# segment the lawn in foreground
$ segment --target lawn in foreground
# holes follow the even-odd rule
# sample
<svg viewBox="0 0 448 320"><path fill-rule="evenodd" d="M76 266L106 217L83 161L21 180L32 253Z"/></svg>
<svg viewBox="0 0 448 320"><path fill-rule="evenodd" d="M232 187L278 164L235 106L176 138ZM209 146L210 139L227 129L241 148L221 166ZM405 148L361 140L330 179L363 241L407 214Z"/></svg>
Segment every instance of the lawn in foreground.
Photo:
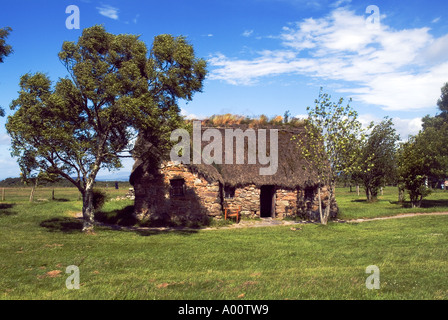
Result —
<svg viewBox="0 0 448 320"><path fill-rule="evenodd" d="M301 230L292 230L288 227L279 227L161 232L154 231L126 232L97 228L97 235L84 235L79 230L81 225L65 212L74 212L80 207L77 201L31 204L0 205L0 299L448 299L448 254L446 248L448 244L448 216L421 217L351 224L332 223L327 226L312 224L300 225ZM66 277L65 270L68 265L77 265L80 271L81 289L69 291L65 285ZM368 265L377 265L380 270L381 290L367 290L365 283L368 276L365 272Z"/></svg>

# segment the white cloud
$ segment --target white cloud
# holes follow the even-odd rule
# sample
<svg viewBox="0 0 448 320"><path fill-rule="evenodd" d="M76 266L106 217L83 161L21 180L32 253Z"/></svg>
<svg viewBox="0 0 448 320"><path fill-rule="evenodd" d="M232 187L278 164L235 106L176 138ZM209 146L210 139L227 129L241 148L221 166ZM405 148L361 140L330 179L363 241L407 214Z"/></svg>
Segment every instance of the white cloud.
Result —
<svg viewBox="0 0 448 320"><path fill-rule="evenodd" d="M339 7L345 4L347 4L351 3L351 0L339 0L330 5L332 7Z"/></svg>
<svg viewBox="0 0 448 320"><path fill-rule="evenodd" d="M208 61L213 68L209 79L222 80L232 84L252 85L262 77L286 74L297 74L330 81L336 81L343 86L337 91L350 93L354 93L353 99L378 106L388 110L419 110L434 107L448 73L448 58L446 54L448 47L448 35L435 39L429 32L430 28L422 28L395 30L383 23L378 29L366 27L366 16L359 16L346 8L336 8L329 15L319 19L309 18L283 28L278 37L281 41L282 47L276 50L259 51L256 58L246 60L229 58L218 52Z"/></svg>
<svg viewBox="0 0 448 320"><path fill-rule="evenodd" d="M395 127L396 130L399 135L401 140L406 140L408 139L410 135L417 135L422 128L422 118L416 118L408 119L394 118L393 120Z"/></svg>
<svg viewBox="0 0 448 320"><path fill-rule="evenodd" d="M250 37L253 33L255 31L251 30L245 30L242 34L242 36L246 37Z"/></svg>
<svg viewBox="0 0 448 320"><path fill-rule="evenodd" d="M206 116L203 116L190 113L185 109L183 108L181 108L181 112L180 113L185 119L192 120L201 120L206 118Z"/></svg>
<svg viewBox="0 0 448 320"><path fill-rule="evenodd" d="M397 117L391 118L397 133L400 135L400 141L406 141L410 135L417 135L422 128L422 118L418 117L408 119L404 119ZM358 120L360 121L364 128L367 128L372 121L376 124L380 123L383 119L371 114L363 114L358 116Z"/></svg>
<svg viewBox="0 0 448 320"><path fill-rule="evenodd" d="M118 20L119 18L118 14L119 10L118 8L113 7L109 5L103 5L100 7L96 7L96 9L98 9L99 14L114 20Z"/></svg>
<svg viewBox="0 0 448 320"><path fill-rule="evenodd" d="M303 60L294 61L292 52L283 52L264 51L260 53L260 57L253 60L233 60L228 58L221 54L218 54L208 60L210 64L218 68L214 70L210 76L210 79L215 80L224 80L232 84L239 85L237 84L250 85L256 82L259 77L276 75L298 71L307 67L311 67L307 61Z"/></svg>
<svg viewBox="0 0 448 320"><path fill-rule="evenodd" d="M9 139L6 134L4 135L0 134L0 141L1 139L0 148L0 169L1 167L0 175L0 180L10 177L18 177L20 172L19 165L18 167L17 161L10 156L10 146Z"/></svg>
<svg viewBox="0 0 448 320"><path fill-rule="evenodd" d="M431 63L434 65L445 62L447 62L448 42L448 34L439 38L438 38L431 41L429 46L423 50L421 56L422 63L427 62Z"/></svg>
<svg viewBox="0 0 448 320"><path fill-rule="evenodd" d="M138 23L138 19L140 16L140 14L137 14L133 20L133 23L136 24ZM118 16L117 17L118 19Z"/></svg>
<svg viewBox="0 0 448 320"><path fill-rule="evenodd" d="M8 147L11 143L11 140L9 136L6 134L0 134L0 145L8 145Z"/></svg>
<svg viewBox="0 0 448 320"><path fill-rule="evenodd" d="M441 17L438 17L434 19L433 18L432 23L436 23L440 21Z"/></svg>

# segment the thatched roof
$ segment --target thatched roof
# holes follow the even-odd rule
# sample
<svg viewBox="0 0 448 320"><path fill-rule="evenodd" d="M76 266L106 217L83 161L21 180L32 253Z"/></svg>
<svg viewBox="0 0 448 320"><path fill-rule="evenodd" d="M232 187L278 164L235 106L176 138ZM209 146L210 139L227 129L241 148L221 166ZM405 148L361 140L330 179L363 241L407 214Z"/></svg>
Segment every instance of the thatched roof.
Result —
<svg viewBox="0 0 448 320"><path fill-rule="evenodd" d="M259 187L263 185L273 185L287 189L294 189L298 187L303 187L317 184L317 180L311 169L307 166L305 161L301 157L299 149L298 151L297 143L290 139L295 135L299 135L303 129L286 130L288 129L278 129L278 165L276 173L271 175L260 175L260 168L268 168L270 164L264 165L260 164L257 156L256 164L248 164L247 153L247 148L245 154L245 164L226 164L218 165L219 170L226 186L239 187L253 184ZM267 133L267 150L266 154L270 154L270 148L269 133ZM234 147L234 160L236 155L236 151ZM223 156L225 157L225 151Z"/></svg>
<svg viewBox="0 0 448 320"><path fill-rule="evenodd" d="M253 184L259 187L263 185L273 185L287 189L293 189L300 187L315 186L318 182L316 176L301 157L300 152L295 141L290 139L294 136L300 136L303 132L303 128L278 128L278 167L276 173L271 175L260 175L260 168L269 167L270 164L264 165L260 164L257 155L255 164L248 164L247 151L248 145L246 141L245 146L245 155L244 164L235 164L236 154L235 143L233 150L233 160L234 164L225 164L225 130L230 128L219 128L213 127L221 132L223 147L223 158L220 164L190 164L186 165L194 172L197 173L205 178L209 181L220 181L222 184L233 187L239 187ZM137 159L134 165L133 171L130 178L131 183L146 171L149 170L150 165L144 161ZM270 151L269 130L274 127L269 126L266 135L268 148L267 155ZM245 126L238 126L232 125L231 128L239 128L244 131L248 128ZM211 142L203 141L202 149ZM208 129L207 127L202 127L202 132ZM258 136L258 132L259 128L254 129Z"/></svg>

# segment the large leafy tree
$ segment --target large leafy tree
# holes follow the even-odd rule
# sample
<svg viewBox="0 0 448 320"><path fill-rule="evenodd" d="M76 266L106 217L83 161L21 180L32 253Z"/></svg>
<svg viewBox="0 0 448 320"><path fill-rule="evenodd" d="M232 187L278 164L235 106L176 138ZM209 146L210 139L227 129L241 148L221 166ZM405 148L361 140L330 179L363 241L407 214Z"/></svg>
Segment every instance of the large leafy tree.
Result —
<svg viewBox="0 0 448 320"><path fill-rule="evenodd" d="M426 116L422 119L423 123L423 129L425 129L429 127L441 128L442 127L444 123L448 122L448 83L445 83L443 87L441 89L441 95L437 102L437 105L440 111L440 113L433 117L429 115Z"/></svg>
<svg viewBox="0 0 448 320"><path fill-rule="evenodd" d="M379 194L380 187L393 180L396 175L396 154L397 144L399 140L399 136L394 128L392 120L387 118L381 122L374 126L367 138L360 146L360 152L357 158L357 166L352 178L356 181L360 182L364 187L368 201L375 200Z"/></svg>
<svg viewBox="0 0 448 320"><path fill-rule="evenodd" d="M444 178L448 175L448 123L446 122L437 127L428 127L421 131L416 136L412 137L406 142L401 145L397 153L399 180L402 185L409 193L411 203L413 207L420 207L422 202L423 198L430 194L430 190L427 185L427 180L429 177Z"/></svg>
<svg viewBox="0 0 448 320"><path fill-rule="evenodd" d="M7 38L12 30L10 27L0 28L0 63L2 63L4 62L4 58L11 54L13 51L11 45L9 45L7 44L5 39Z"/></svg>
<svg viewBox="0 0 448 320"><path fill-rule="evenodd" d="M438 106L440 111L446 115L448 112L448 83L445 83L443 87L441 89L441 96L437 103Z"/></svg>
<svg viewBox="0 0 448 320"><path fill-rule="evenodd" d="M98 171L103 168L112 169L121 167L120 156L132 149L132 142L138 133L149 142L144 151L161 156L169 149L169 137L172 130L180 125L181 119L178 104L179 99L191 100L195 92L200 92L206 73L206 61L195 57L193 47L182 37L163 35L156 36L150 51L137 35L116 35L109 33L100 25L85 29L77 42L64 42L59 57L69 74L66 78L59 79L54 87L49 78L44 73L26 74L21 77L19 97L11 103L11 109L17 110L8 120L6 127L12 139L13 155L19 158L20 163L27 164L51 176L60 176L71 182L82 193L83 203L84 231L92 231L94 223L93 187ZM158 152L148 152L151 147Z"/></svg>
<svg viewBox="0 0 448 320"><path fill-rule="evenodd" d="M0 29L0 63L4 63L4 57L6 57L12 53L13 52L12 47L12 46L7 44L5 39L7 38L12 30L9 26L4 28ZM4 116L4 111L0 106L0 116Z"/></svg>
<svg viewBox="0 0 448 320"><path fill-rule="evenodd" d="M428 115L423 118L423 129L406 143L401 146L399 152L399 177L404 188L408 191L412 205L417 207L421 205L421 200L431 192L426 186L426 182L428 178L435 179L445 178L448 174L448 83L445 83L441 90L441 95L437 102L440 113L432 117Z"/></svg>
<svg viewBox="0 0 448 320"><path fill-rule="evenodd" d="M361 124L357 119L357 112L350 107L350 101L346 106L342 98L336 102L332 102L330 94L324 93L321 88L318 99L316 99L314 108L308 107L308 118L304 128L304 132L293 138L297 141L301 155L308 165L308 168L314 172L318 179L318 189L319 209L320 219L322 224L327 224L330 216L331 204L333 200L335 187L337 178L342 175L351 175L354 171L356 167L356 158L359 151L360 142L364 140L364 136ZM324 207L322 204L321 187L327 185L329 194Z"/></svg>

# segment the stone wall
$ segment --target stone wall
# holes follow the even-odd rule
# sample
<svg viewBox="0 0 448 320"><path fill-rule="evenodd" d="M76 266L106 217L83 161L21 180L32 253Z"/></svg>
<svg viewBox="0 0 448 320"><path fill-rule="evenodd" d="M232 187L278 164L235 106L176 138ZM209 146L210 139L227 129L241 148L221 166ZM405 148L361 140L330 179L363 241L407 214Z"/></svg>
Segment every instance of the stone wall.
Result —
<svg viewBox="0 0 448 320"><path fill-rule="evenodd" d="M313 188L311 194L304 189L298 189L297 194L297 215L305 220L320 221L319 206L319 201L318 192L317 188ZM330 194L328 188L325 186L321 188L321 196L322 210L325 210L328 199ZM333 196L331 200L330 218L336 218L338 210L336 201L334 197L334 191Z"/></svg>
<svg viewBox="0 0 448 320"><path fill-rule="evenodd" d="M283 218L289 216L294 216L297 212L297 190L291 190L277 189L275 196L276 200L275 201L275 205L276 217Z"/></svg>
<svg viewBox="0 0 448 320"><path fill-rule="evenodd" d="M287 217L300 217L306 220L320 221L318 195L316 188L305 191L305 189L299 188L295 190L289 190L277 188L275 192L275 217L281 219ZM254 185L250 185L245 187L235 189L235 198L225 198L223 207L230 207L233 211L240 206L242 215L253 217L259 217L260 213L260 189ZM329 194L327 187L321 189L322 208L324 211ZM337 214L337 205L333 196L331 203L331 218L335 218Z"/></svg>
<svg viewBox="0 0 448 320"><path fill-rule="evenodd" d="M146 174L137 181L134 186L135 194L135 214L139 220L145 220L149 219L154 220L170 221L179 224L187 224L195 221L200 222L204 222L208 216L220 216L222 213L220 182L216 181L209 182L204 178L197 174L192 172L185 166L172 163L167 163L161 166L159 175L153 176ZM181 196L174 196L170 195L171 186L170 179L184 179L184 194Z"/></svg>
<svg viewBox="0 0 448 320"><path fill-rule="evenodd" d="M234 198L224 198L223 186L217 181L208 181L199 174L191 171L185 166L172 163L165 163L160 169L157 175L151 175L146 172L135 182L134 188L135 192L135 214L140 221L148 219L155 220L169 221L179 224L185 224L205 221L210 217L221 217L224 212L224 208L228 207L233 211L240 207L242 216L256 217L260 215L260 188L254 185L250 185L235 189ZM303 189L289 190L278 188L275 191L275 213L277 218L294 217L300 217L306 220L319 220L319 213L317 189ZM171 184L170 179L184 179L184 196L170 196ZM328 189L324 186L321 190L322 205L324 210L329 194ZM337 212L337 206L334 197L331 202L331 217L335 219Z"/></svg>
<svg viewBox="0 0 448 320"><path fill-rule="evenodd" d="M260 207L260 189L253 185L249 185L244 187L235 189L235 193L234 198L225 198L223 203L223 207L228 207L232 210L236 210L237 208L241 208L241 214L247 216L254 216L259 215Z"/></svg>
<svg viewBox="0 0 448 320"><path fill-rule="evenodd" d="M240 206L242 215L253 217L260 216L260 189L254 185L251 185L240 188L236 188L234 198L225 198L223 207L230 207L233 211ZM276 218L292 217L297 215L299 209L298 206L298 190L287 190L278 188L275 192L275 214Z"/></svg>

